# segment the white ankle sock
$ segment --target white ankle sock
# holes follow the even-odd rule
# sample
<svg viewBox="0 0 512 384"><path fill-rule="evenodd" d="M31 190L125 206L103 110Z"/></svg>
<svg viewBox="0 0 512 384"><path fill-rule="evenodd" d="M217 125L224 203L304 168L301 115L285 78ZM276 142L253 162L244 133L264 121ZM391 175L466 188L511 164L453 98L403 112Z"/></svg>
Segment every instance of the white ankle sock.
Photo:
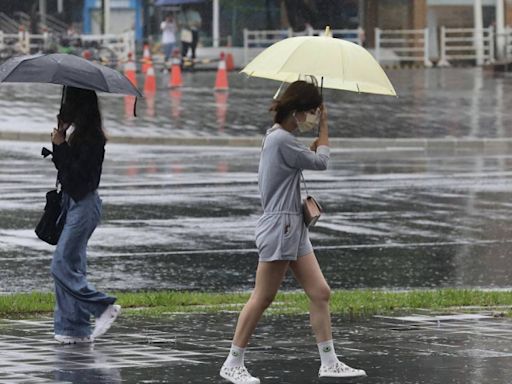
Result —
<svg viewBox="0 0 512 384"><path fill-rule="evenodd" d="M244 364L244 355L246 348L241 348L233 344L232 343L231 348L229 354L224 364L225 366L230 367L243 366Z"/></svg>
<svg viewBox="0 0 512 384"><path fill-rule="evenodd" d="M333 340L327 340L329 341L322 342L317 344L318 347L322 365L328 365L328 366L336 364L338 361L338 359L336 355L334 347Z"/></svg>

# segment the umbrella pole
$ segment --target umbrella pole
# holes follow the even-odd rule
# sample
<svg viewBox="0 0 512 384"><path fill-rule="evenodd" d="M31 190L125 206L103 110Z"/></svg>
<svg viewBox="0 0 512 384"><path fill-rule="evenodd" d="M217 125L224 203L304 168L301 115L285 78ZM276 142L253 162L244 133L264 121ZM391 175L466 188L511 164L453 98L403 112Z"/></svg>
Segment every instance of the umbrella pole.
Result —
<svg viewBox="0 0 512 384"><path fill-rule="evenodd" d="M277 100L278 99L283 87L285 83L286 82L282 82L278 89L273 97L274 100Z"/></svg>
<svg viewBox="0 0 512 384"><path fill-rule="evenodd" d="M64 85L63 87L61 99L61 108L62 106L65 101L67 89L67 86Z"/></svg>
<svg viewBox="0 0 512 384"><path fill-rule="evenodd" d="M321 78L320 93L322 97L323 95L323 75ZM320 129L320 125L318 125L317 133L317 137L319 137Z"/></svg>

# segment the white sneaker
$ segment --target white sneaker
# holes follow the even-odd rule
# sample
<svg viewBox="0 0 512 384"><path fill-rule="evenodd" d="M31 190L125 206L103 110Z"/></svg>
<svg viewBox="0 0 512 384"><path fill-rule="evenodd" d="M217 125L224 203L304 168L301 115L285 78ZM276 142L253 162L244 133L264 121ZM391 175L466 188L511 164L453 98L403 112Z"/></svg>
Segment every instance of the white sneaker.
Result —
<svg viewBox="0 0 512 384"><path fill-rule="evenodd" d="M121 305L109 305L106 310L102 313L100 317L96 319L95 327L92 334L92 338L95 339L106 333L121 312Z"/></svg>
<svg viewBox="0 0 512 384"><path fill-rule="evenodd" d="M93 343L94 339L90 336L82 337L77 337L62 335L55 334L54 337L55 340L62 344L74 344L89 343Z"/></svg>
<svg viewBox="0 0 512 384"><path fill-rule="evenodd" d="M345 364L340 361L339 360L336 364L328 366L326 365L321 365L318 376L319 375L320 378L335 377L333 378L353 377L366 376L366 372L364 370L351 368L351 367Z"/></svg>
<svg viewBox="0 0 512 384"><path fill-rule="evenodd" d="M228 367L223 365L220 372L220 376L234 384L260 384L260 379L252 376L247 370L245 366Z"/></svg>

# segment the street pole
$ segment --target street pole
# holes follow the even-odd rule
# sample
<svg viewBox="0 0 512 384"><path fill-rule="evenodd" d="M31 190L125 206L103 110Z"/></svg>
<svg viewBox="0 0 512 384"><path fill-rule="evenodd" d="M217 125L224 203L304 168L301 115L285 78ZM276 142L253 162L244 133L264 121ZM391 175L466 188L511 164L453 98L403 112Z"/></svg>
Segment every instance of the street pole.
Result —
<svg viewBox="0 0 512 384"><path fill-rule="evenodd" d="M59 14L62 14L63 12L63 0L58 0L57 5L57 9Z"/></svg>
<svg viewBox="0 0 512 384"><path fill-rule="evenodd" d="M219 47L219 0L213 0L213 20L212 27L213 47Z"/></svg>
<svg viewBox="0 0 512 384"><path fill-rule="evenodd" d="M39 0L39 6L40 20L42 25L46 27L46 25L47 5L46 0Z"/></svg>
<svg viewBox="0 0 512 384"><path fill-rule="evenodd" d="M496 0L496 47L497 49L496 54L498 59L500 60L504 58L504 52L506 44L505 33L505 22L504 1L502 0Z"/></svg>
<svg viewBox="0 0 512 384"><path fill-rule="evenodd" d="M359 0L358 3L358 13L359 27L363 29L364 29L365 21L365 15L364 0Z"/></svg>
<svg viewBox="0 0 512 384"><path fill-rule="evenodd" d="M104 17L103 26L103 34L109 34L110 32L110 0L103 0L103 19Z"/></svg>
<svg viewBox="0 0 512 384"><path fill-rule="evenodd" d="M474 6L474 42L476 53L476 64L479 66L483 65L484 60L483 59L484 55L483 42L483 27L482 4L482 0L474 0L473 4Z"/></svg>

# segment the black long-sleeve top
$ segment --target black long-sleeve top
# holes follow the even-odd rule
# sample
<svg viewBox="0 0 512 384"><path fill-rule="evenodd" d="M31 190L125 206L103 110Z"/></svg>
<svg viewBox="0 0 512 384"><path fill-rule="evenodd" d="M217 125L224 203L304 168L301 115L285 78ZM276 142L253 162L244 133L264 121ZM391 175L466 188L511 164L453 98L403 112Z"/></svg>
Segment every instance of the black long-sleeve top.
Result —
<svg viewBox="0 0 512 384"><path fill-rule="evenodd" d="M82 143L74 145L69 145L66 141L59 145L53 144L53 161L58 172L58 179L62 187L62 190L69 194L73 200L78 201L85 197L88 193L93 191L98 188L101 176L105 150L104 149L105 142L101 141L95 143L86 141Z"/></svg>

